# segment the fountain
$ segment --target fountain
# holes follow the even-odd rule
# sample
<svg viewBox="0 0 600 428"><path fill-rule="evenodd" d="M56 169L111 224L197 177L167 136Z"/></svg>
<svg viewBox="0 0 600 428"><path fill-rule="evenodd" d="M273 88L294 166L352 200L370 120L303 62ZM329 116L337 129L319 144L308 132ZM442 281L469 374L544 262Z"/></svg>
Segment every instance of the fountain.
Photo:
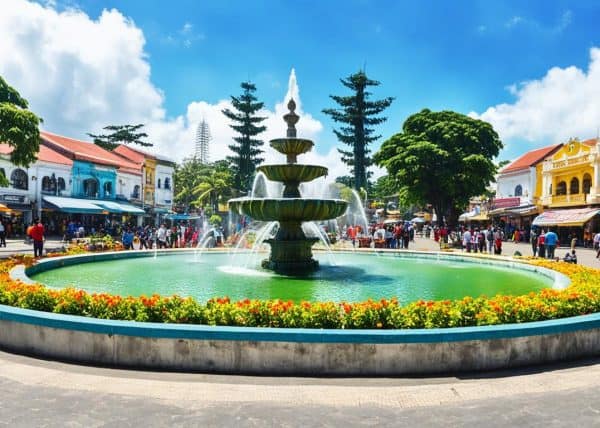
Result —
<svg viewBox="0 0 600 428"><path fill-rule="evenodd" d="M297 164L297 156L311 150L314 144L311 140L297 138L295 126L300 117L295 112L296 104L292 98L288 104L289 112L282 117L288 125L286 138L270 140L270 146L286 156L286 164L264 165L258 167L257 171L262 172L269 180L284 183L282 198L237 198L229 201L229 209L261 221L279 221L279 229L274 238L265 240L271 247L270 257L262 261L262 267L286 275L304 275L318 269L318 262L313 258L312 247L320 238L308 238L302 230L302 222L330 220L343 215L347 208L347 202L339 199L302 198L299 189L299 185L327 175L328 169L322 166Z"/></svg>

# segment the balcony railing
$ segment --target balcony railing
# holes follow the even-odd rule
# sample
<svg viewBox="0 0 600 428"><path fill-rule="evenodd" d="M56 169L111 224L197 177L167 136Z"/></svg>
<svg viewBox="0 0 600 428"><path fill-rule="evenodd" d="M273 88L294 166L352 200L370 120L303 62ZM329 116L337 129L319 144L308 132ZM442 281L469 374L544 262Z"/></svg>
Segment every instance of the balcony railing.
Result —
<svg viewBox="0 0 600 428"><path fill-rule="evenodd" d="M547 196L542 198L544 204L553 205L570 205L585 204L587 200L588 195L581 193L579 194L563 195L559 195Z"/></svg>

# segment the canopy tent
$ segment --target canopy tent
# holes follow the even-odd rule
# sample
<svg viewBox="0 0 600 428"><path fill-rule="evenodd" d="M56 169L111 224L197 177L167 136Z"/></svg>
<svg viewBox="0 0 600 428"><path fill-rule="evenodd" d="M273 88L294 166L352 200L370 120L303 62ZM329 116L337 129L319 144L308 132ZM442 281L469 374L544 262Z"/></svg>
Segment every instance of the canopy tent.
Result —
<svg viewBox="0 0 600 428"><path fill-rule="evenodd" d="M600 214L600 210L596 208L583 208L579 209L570 209L545 211L534 219L532 225L535 226L559 226L563 227L570 226L581 226L598 214Z"/></svg>
<svg viewBox="0 0 600 428"><path fill-rule="evenodd" d="M96 214L102 214L107 212L105 208L95 204L89 200L65 197L43 196L43 201L59 211L69 213Z"/></svg>
<svg viewBox="0 0 600 428"><path fill-rule="evenodd" d="M421 217L415 217L410 221L413 223L425 223L425 219Z"/></svg>
<svg viewBox="0 0 600 428"><path fill-rule="evenodd" d="M468 217L466 221L468 222L481 221L488 221L489 219L488 215L484 213L479 213L474 216Z"/></svg>
<svg viewBox="0 0 600 428"><path fill-rule="evenodd" d="M471 221L469 219L472 217L476 216L478 213L477 211L473 210L474 211L467 212L460 215L458 220L461 222Z"/></svg>

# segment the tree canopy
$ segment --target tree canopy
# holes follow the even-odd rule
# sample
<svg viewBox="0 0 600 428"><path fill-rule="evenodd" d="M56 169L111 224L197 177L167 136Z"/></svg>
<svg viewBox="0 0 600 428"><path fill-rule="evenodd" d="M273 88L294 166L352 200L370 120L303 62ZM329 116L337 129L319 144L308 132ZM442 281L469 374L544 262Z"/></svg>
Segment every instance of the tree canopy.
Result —
<svg viewBox="0 0 600 428"><path fill-rule="evenodd" d="M382 137L374 134L373 126L384 122L386 118L377 115L387 108L393 101L393 97L388 97L381 100L373 101L369 100L371 93L366 90L368 86L377 86L381 83L368 78L364 71L360 71L344 79L340 79L341 83L354 93L349 96L343 96L329 95L340 107L324 109L323 112L331 117L334 121L342 124L339 130L333 130L340 142L350 146L350 150L338 149L342 161L351 167L351 171L353 175L353 186L356 190L367 189L369 176L368 169L372 162L368 145Z"/></svg>
<svg viewBox="0 0 600 428"><path fill-rule="evenodd" d="M244 92L239 97L231 96L233 110L226 108L221 112L234 123L229 126L240 136L233 137L234 143L228 146L235 155L226 157L231 164L234 177L234 188L245 193L250 190L255 172L256 167L265 160L259 156L264 152L261 148L265 143L261 140L254 138L266 130L265 126L259 124L267 118L256 115L264 107L264 102L258 102L254 94L256 90L255 85L249 82L244 82L240 85Z"/></svg>
<svg viewBox="0 0 600 428"><path fill-rule="evenodd" d="M40 142L39 126L42 120L32 112L28 110L28 101L22 97L17 90L7 84L7 83L0 75L0 142L8 144L13 149L10 156L11 163L20 166L27 167L36 160ZM0 185L6 186L10 183L4 175L0 174Z"/></svg>
<svg viewBox="0 0 600 428"><path fill-rule="evenodd" d="M102 129L113 132L105 135L96 135L88 133L87 135L93 138L93 143L107 150L112 151L120 144L135 144L146 147L150 147L154 144L141 140L149 136L144 132L137 132L145 125L141 124L135 125L108 125Z"/></svg>
<svg viewBox="0 0 600 428"><path fill-rule="evenodd" d="M175 203L183 207L186 212L192 207L199 207L205 205L209 207L215 212L218 208L218 204L223 202L232 196L232 184L233 178L230 165L227 161L222 160L207 164L202 163L198 157L184 159L182 163L177 165L173 176L176 193L174 199Z"/></svg>
<svg viewBox="0 0 600 428"><path fill-rule="evenodd" d="M385 141L374 157L375 162L386 169L399 190L400 197L405 201L421 205L432 204L440 222L445 215L448 224L455 224L461 211L468 203L470 197L484 193L489 183L493 181L496 167L493 161L503 146L496 132L490 124L452 111L433 112L425 109L408 118L403 125L402 131Z"/></svg>

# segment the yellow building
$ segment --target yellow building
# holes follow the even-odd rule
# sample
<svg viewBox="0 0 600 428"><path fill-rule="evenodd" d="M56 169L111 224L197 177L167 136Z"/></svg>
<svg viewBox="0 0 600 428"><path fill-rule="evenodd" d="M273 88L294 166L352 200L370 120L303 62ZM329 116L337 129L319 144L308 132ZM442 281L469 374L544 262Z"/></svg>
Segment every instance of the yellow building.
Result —
<svg viewBox="0 0 600 428"><path fill-rule="evenodd" d="M600 189L598 185L600 181L600 146L597 139L592 139L584 141L572 140L543 162L542 173L542 193L541 202L543 206L548 208L581 207L600 205Z"/></svg>
<svg viewBox="0 0 600 428"><path fill-rule="evenodd" d="M143 185L144 193L144 204L148 206L155 206L155 183L157 160L147 157L144 160L144 187Z"/></svg>
<svg viewBox="0 0 600 428"><path fill-rule="evenodd" d="M600 162L600 144L598 139L592 139L581 142L573 138L556 152L544 160L542 170L542 187L541 204L544 210L533 222L534 226L553 229L557 231L561 243L570 243L572 239L576 238L578 244L591 245L591 237L600 230Z"/></svg>

